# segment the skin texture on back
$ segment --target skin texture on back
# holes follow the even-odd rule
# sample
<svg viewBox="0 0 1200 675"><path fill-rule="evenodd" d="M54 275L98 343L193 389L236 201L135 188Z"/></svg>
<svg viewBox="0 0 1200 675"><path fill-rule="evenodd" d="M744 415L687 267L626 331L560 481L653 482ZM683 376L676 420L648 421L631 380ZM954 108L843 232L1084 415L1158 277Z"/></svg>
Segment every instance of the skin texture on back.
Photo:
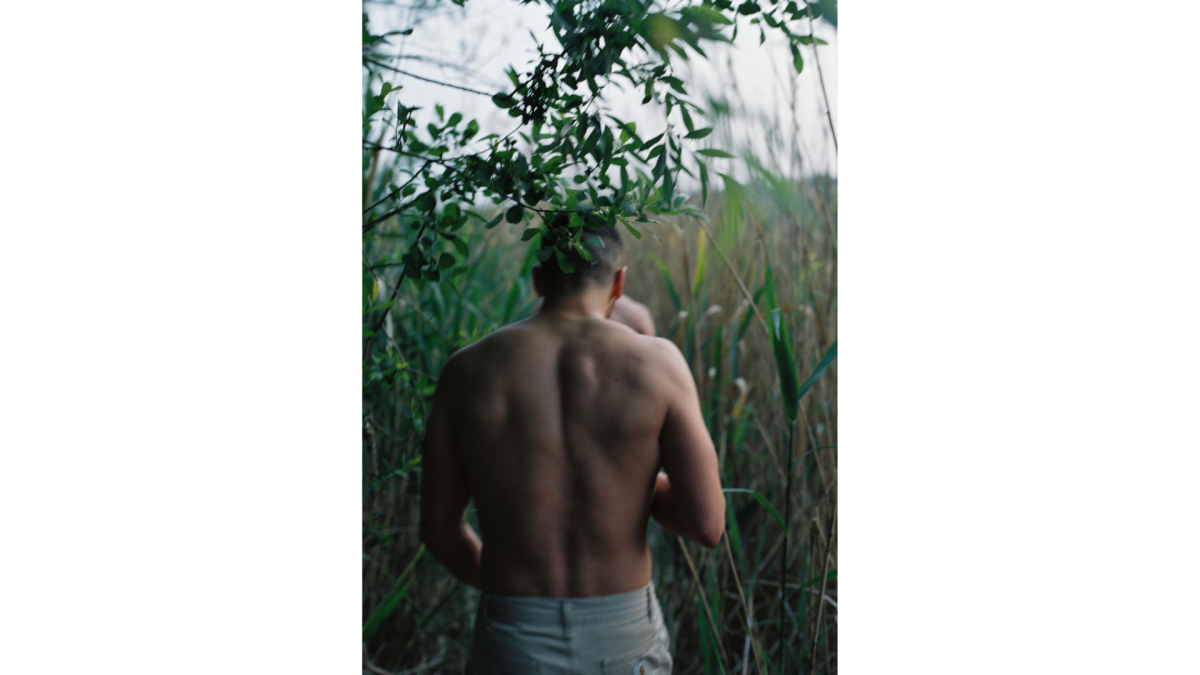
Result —
<svg viewBox="0 0 1200 675"><path fill-rule="evenodd" d="M420 536L431 552L457 577L494 595L585 597L635 591L648 585L652 567L645 531L651 516L671 532L713 547L723 533L725 508L715 451L702 417L696 387L682 354L671 341L643 335L609 318L622 294L625 268L619 268L611 279L566 295L554 287L536 316L503 328L454 354L442 370L427 423L422 456ZM474 498L482 541L465 519L465 509ZM534 267L534 283L540 295L548 288L539 267Z"/></svg>
<svg viewBox="0 0 1200 675"><path fill-rule="evenodd" d="M446 412L452 446L458 451L468 489L475 500L483 543L481 566L483 589L497 594L579 597L621 592L640 588L650 582L651 562L645 536L660 459L658 437L667 409L669 388L679 385L659 363L676 348L667 341L637 335L632 329L609 321L540 315L498 331L455 355L444 371L441 385L455 405Z"/></svg>

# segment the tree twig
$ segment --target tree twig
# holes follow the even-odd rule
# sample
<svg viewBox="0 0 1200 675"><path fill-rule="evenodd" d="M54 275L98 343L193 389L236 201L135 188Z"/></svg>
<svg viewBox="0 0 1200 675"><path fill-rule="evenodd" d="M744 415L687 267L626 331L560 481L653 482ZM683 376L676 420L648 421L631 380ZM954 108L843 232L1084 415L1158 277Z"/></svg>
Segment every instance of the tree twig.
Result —
<svg viewBox="0 0 1200 675"><path fill-rule="evenodd" d="M377 206L401 191L405 187L411 183L426 170L433 160L427 160L425 164L412 175L410 179L370 206L365 209L363 213L366 214Z"/></svg>
<svg viewBox="0 0 1200 675"><path fill-rule="evenodd" d="M364 139L363 144L369 146L424 160L428 162L436 162L446 167L446 169L458 173L465 173L452 164L453 161L468 156L479 156L477 155L465 155L453 157L449 159L431 158L422 155L380 145L371 141ZM561 212L572 213L577 211L564 209L543 209L530 205L524 203L510 196L506 198L521 206L526 209L539 213ZM394 211L387 216L381 218L389 217L395 213Z"/></svg>
<svg viewBox="0 0 1200 675"><path fill-rule="evenodd" d="M414 199L368 222L363 225L362 233L365 234L371 230L380 223L400 213L411 206L416 200Z"/></svg>
<svg viewBox="0 0 1200 675"><path fill-rule="evenodd" d="M419 80L438 85L457 89L471 93L491 97L492 94L462 86L444 82L417 75L412 73L365 57L364 61L389 70L400 73Z"/></svg>

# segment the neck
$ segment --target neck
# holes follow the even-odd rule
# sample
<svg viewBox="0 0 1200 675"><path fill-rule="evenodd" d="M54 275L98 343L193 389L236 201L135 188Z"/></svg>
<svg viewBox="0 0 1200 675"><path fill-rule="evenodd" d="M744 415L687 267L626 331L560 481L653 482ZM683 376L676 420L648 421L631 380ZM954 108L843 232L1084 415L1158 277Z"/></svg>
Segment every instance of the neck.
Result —
<svg viewBox="0 0 1200 675"><path fill-rule="evenodd" d="M596 291L588 292L586 291L569 295L546 295L538 315L551 315L572 318L588 318L607 319L610 314L614 300L608 293Z"/></svg>

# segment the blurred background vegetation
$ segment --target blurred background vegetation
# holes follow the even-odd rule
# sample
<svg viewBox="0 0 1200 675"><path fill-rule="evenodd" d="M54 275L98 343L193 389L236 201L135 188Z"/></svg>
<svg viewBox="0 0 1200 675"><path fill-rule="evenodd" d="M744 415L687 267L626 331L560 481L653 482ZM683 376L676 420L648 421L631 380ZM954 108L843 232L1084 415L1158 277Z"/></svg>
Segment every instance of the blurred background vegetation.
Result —
<svg viewBox="0 0 1200 675"><path fill-rule="evenodd" d="M693 114L710 125L730 168L701 187L697 168L680 149L676 182L667 188L656 174L644 209L630 227L624 233L629 270L626 293L650 307L659 335L675 341L689 362L700 392L704 416L718 452L728 506L726 537L711 551L668 534L652 521L648 535L655 562L654 578L670 633L676 673L831 673L837 671L837 275L837 180L805 165L797 138L768 144L774 151L736 140L736 130L750 122L736 86L694 104ZM428 155L388 151L409 145L373 142L365 124L363 280L363 672L388 673L462 673L468 656L478 592L456 580L424 550L418 538L420 442L438 372L454 350L536 310L530 274L539 237L525 234L542 223L539 210L527 209L519 219L507 218L512 202L464 194L456 203L443 197L428 211L397 209L386 200L400 184L420 177ZM423 237L437 277L412 275L414 240ZM364 119L379 94L380 71L365 64ZM769 132L796 123L778 116L759 123ZM726 4L725 11L741 23L752 13ZM560 198L588 199L561 188ZM532 158L532 143L514 149ZM821 9L836 22L836 5ZM443 125L454 113L437 109ZM624 146L637 153L640 138ZM364 54L372 31L364 30Z"/></svg>

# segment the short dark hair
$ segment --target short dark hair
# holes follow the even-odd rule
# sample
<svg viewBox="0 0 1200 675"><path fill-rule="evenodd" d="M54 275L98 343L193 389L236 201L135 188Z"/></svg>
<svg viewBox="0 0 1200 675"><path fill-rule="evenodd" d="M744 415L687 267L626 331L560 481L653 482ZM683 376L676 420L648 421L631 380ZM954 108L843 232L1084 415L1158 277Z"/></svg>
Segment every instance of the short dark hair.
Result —
<svg viewBox="0 0 1200 675"><path fill-rule="evenodd" d="M565 241L570 232L570 214L561 212L555 215L548 228L552 236L542 235L541 251L552 251L541 264L543 278L551 288L568 293L575 293L596 282L608 282L623 263L623 245L617 229L606 224L598 229L590 229L597 226L595 216L586 219L579 238L583 248L591 255L592 260L586 260L578 251L573 249L563 254L568 266L574 268L573 272L564 272L560 267L555 251L557 242Z"/></svg>

